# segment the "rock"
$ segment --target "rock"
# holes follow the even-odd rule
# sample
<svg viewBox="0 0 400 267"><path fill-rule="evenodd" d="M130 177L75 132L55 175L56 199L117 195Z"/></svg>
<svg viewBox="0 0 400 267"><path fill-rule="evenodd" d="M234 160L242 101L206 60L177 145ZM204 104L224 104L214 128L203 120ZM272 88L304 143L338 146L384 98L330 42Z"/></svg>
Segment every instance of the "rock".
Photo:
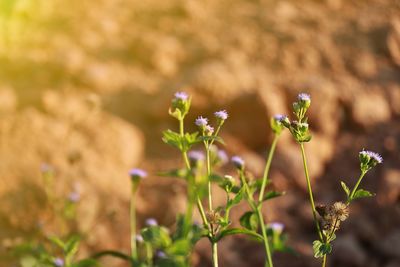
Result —
<svg viewBox="0 0 400 267"><path fill-rule="evenodd" d="M0 231L0 236L8 235L14 231L34 231L37 225L42 223L43 218L48 218L42 178L39 169L42 163L46 163L51 165L55 172L54 185L51 190L61 200L69 194L74 182L79 182L82 198L78 209L79 219L78 228L86 232L94 225L99 223L99 217L112 213L122 216L124 222L128 221L129 214L122 204L128 202L130 194L130 180L127 174L130 168L138 166L142 158L144 147L144 139L142 133L132 125L99 109L93 109L95 99L79 98L61 94L47 96L46 105L47 114L32 108L4 116L0 122L0 156L1 160L0 171L0 198L2 203L0 209L1 227L4 231ZM107 244L119 244L126 237L126 230L122 227L113 230L110 224L107 229ZM95 235L90 238L96 240L104 240ZM115 206L112 212L107 208ZM57 228L50 225L50 229Z"/></svg>
<svg viewBox="0 0 400 267"><path fill-rule="evenodd" d="M381 184L382 186L382 190L383 191L378 194L379 199L383 200L386 203L396 203L400 198L400 170L393 168L389 169L385 169L385 171L383 175L383 180Z"/></svg>
<svg viewBox="0 0 400 267"><path fill-rule="evenodd" d="M355 122L360 125L366 128L375 125L375 124L384 122L390 119L391 115L390 108L387 100L384 96L382 92L376 90L374 91L361 92L354 98L354 103L352 107L352 116Z"/></svg>
<svg viewBox="0 0 400 267"><path fill-rule="evenodd" d="M354 236L349 235L345 235L337 238L333 243L334 248L332 256L333 260L337 266L365 266L367 259L367 255L359 243Z"/></svg>
<svg viewBox="0 0 400 267"><path fill-rule="evenodd" d="M384 266L387 267L400 267L400 260L394 260L392 261L391 261L386 265Z"/></svg>
<svg viewBox="0 0 400 267"><path fill-rule="evenodd" d="M0 88L0 114L4 113L8 113L16 110L18 103L17 95L15 93L13 89L6 87L4 88Z"/></svg>
<svg viewBox="0 0 400 267"><path fill-rule="evenodd" d="M400 230L395 230L391 232L388 235L382 239L379 245L379 249L380 249L382 253L389 257L393 257L400 258L400 249L399 251L400 243Z"/></svg>
<svg viewBox="0 0 400 267"><path fill-rule="evenodd" d="M387 42L387 46L391 56L395 64L400 65L400 18L398 17L394 17L391 22L391 29L389 35L388 33Z"/></svg>

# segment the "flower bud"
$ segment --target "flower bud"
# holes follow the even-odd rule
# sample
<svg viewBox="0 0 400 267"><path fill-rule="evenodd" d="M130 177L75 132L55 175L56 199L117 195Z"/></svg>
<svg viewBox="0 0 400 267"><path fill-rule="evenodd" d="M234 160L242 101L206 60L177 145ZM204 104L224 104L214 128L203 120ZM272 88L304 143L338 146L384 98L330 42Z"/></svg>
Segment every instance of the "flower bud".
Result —
<svg viewBox="0 0 400 267"><path fill-rule="evenodd" d="M362 150L364 151L359 152L360 166L361 170L363 171L367 171L379 164L383 162L383 158L377 153L376 152L368 151Z"/></svg>
<svg viewBox="0 0 400 267"><path fill-rule="evenodd" d="M180 120L184 118L188 112L190 108L191 99L189 97L187 93L183 92L176 92L173 99L172 100L172 109L170 109L170 115Z"/></svg>
<svg viewBox="0 0 400 267"><path fill-rule="evenodd" d="M135 169L130 170L129 174L131 178L132 182L137 183L141 180L147 177L147 172L141 169L139 169L135 168Z"/></svg>
<svg viewBox="0 0 400 267"><path fill-rule="evenodd" d="M245 163L243 159L241 157L237 156L233 156L231 159L231 161L235 167L239 170L243 171L244 169Z"/></svg>
<svg viewBox="0 0 400 267"><path fill-rule="evenodd" d="M217 121L218 125L222 125L227 118L228 118L228 114L226 110L220 110L222 111L218 111L214 113L214 114L217 119Z"/></svg>
<svg viewBox="0 0 400 267"><path fill-rule="evenodd" d="M285 126L282 122L288 120L287 116L279 114L277 114L271 118L270 123L272 130L275 134L280 134L284 128Z"/></svg>
<svg viewBox="0 0 400 267"><path fill-rule="evenodd" d="M152 226L156 226L158 225L157 220L153 218L148 218L150 219L147 219L145 223L146 225L146 226L150 227Z"/></svg>
<svg viewBox="0 0 400 267"><path fill-rule="evenodd" d="M311 98L309 94L304 93L300 93L298 96L298 102L297 102L301 109L302 108L307 110L310 106L311 102Z"/></svg>
<svg viewBox="0 0 400 267"><path fill-rule="evenodd" d="M208 119L201 116L199 116L195 121L195 123L199 128L203 133L205 129L208 124Z"/></svg>

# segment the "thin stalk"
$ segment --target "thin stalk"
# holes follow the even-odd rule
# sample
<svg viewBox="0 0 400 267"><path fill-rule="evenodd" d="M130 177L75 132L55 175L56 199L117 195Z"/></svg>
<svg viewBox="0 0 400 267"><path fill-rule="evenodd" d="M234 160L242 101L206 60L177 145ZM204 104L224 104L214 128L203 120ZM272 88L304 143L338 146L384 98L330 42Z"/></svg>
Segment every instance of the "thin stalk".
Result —
<svg viewBox="0 0 400 267"><path fill-rule="evenodd" d="M206 217L203 206L199 197L197 195L196 198L196 203L202 219L204 225L208 228L209 228L209 224ZM187 170L191 170L191 168L189 160L187 154L187 152L182 152L182 156L184 160ZM180 131L180 136L184 137L184 126L183 119L181 119L180 121L179 119ZM188 206L187 215L189 212L189 208ZM190 218L192 214L190 212Z"/></svg>
<svg viewBox="0 0 400 267"><path fill-rule="evenodd" d="M323 256L322 267L325 267L326 265L327 259L327 255L326 254Z"/></svg>
<svg viewBox="0 0 400 267"><path fill-rule="evenodd" d="M131 255L133 259L137 259L138 254L137 256L136 236L136 212L135 201L136 185L134 184L132 184L132 190L130 204L130 220L131 240Z"/></svg>
<svg viewBox="0 0 400 267"><path fill-rule="evenodd" d="M153 254L151 244L146 242L145 244L146 250L146 259L148 267L152 267L153 265Z"/></svg>
<svg viewBox="0 0 400 267"><path fill-rule="evenodd" d="M261 227L264 242L264 246L266 254L267 259L266 264L266 266L273 267L273 264L271 252L269 245L267 232L265 227L265 223L261 212L261 206L255 206L253 197L250 192L249 188L245 179L243 171L240 171L239 175L242 183L245 188L246 193L248 196L249 201L248 202L251 207L257 214Z"/></svg>
<svg viewBox="0 0 400 267"><path fill-rule="evenodd" d="M211 172L210 154L210 147L207 143L206 145L206 153L207 167L208 185L208 202L210 212L212 210L213 210L212 198L212 194L211 179L210 180Z"/></svg>
<svg viewBox="0 0 400 267"><path fill-rule="evenodd" d="M322 233L317 217L316 210L314 202L313 194L311 184L308 170L306 157L303 143L300 143L301 151L302 155L303 163L304 170L307 182L307 186L309 195L309 198L312 210L313 218L316 225L317 231L321 242L324 242Z"/></svg>
<svg viewBox="0 0 400 267"><path fill-rule="evenodd" d="M269 245L267 232L266 229L264 220L260 208L257 208L257 213L260 224L263 237L264 241L264 245L265 251L267 258L266 266L273 267L273 264L272 257Z"/></svg>
<svg viewBox="0 0 400 267"><path fill-rule="evenodd" d="M268 176L272 160L277 143L277 142L279 138L279 134L275 134L268 156L264 172L263 176L263 180L260 193L259 196L259 203L261 203L263 199L265 190L268 180Z"/></svg>
<svg viewBox="0 0 400 267"><path fill-rule="evenodd" d="M366 171L362 171L360 176L350 195L348 200L347 203L350 203L352 200L354 196L354 195L358 188L362 180L366 173Z"/></svg>
<svg viewBox="0 0 400 267"><path fill-rule="evenodd" d="M213 267L218 267L218 253L217 242L212 242L212 259Z"/></svg>

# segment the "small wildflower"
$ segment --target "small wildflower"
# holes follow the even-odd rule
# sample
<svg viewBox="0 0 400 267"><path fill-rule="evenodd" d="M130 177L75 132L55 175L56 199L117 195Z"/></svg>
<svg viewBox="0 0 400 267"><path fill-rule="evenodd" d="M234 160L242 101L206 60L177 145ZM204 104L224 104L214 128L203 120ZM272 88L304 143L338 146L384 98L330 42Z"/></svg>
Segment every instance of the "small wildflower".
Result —
<svg viewBox="0 0 400 267"><path fill-rule="evenodd" d="M223 164L227 163L228 161L228 156L224 150L218 150L217 155L218 161Z"/></svg>
<svg viewBox="0 0 400 267"><path fill-rule="evenodd" d="M130 175L132 179L142 179L146 177L147 177L147 172L141 169L139 169L135 168L135 169L130 170L129 175Z"/></svg>
<svg viewBox="0 0 400 267"><path fill-rule="evenodd" d="M218 111L214 113L214 114L218 120L223 121L224 121L228 118L228 114L226 110L220 110L222 111Z"/></svg>
<svg viewBox="0 0 400 267"><path fill-rule="evenodd" d="M174 95L176 100L186 101L188 98L188 94L184 92L176 92Z"/></svg>
<svg viewBox="0 0 400 267"><path fill-rule="evenodd" d="M192 166L196 166L199 162L204 161L205 157L204 153L201 151L197 150L193 150L189 152L188 153L188 157L190 162Z"/></svg>
<svg viewBox="0 0 400 267"><path fill-rule="evenodd" d="M50 165L46 163L42 163L40 167L41 172L44 173L52 173L53 171L53 167Z"/></svg>
<svg viewBox="0 0 400 267"><path fill-rule="evenodd" d="M57 267L63 267L64 265L64 260L60 258L55 258L53 261L54 265Z"/></svg>
<svg viewBox="0 0 400 267"><path fill-rule="evenodd" d="M159 249L156 253L156 257L159 258L167 258L167 257L166 253L160 250Z"/></svg>
<svg viewBox="0 0 400 267"><path fill-rule="evenodd" d="M205 133L207 136L211 136L214 132L214 128L212 126L208 125L206 125L205 128Z"/></svg>
<svg viewBox="0 0 400 267"><path fill-rule="evenodd" d="M203 128L207 126L208 122L208 119L206 118L202 118L204 117L200 116L195 120L195 124L198 126Z"/></svg>
<svg viewBox="0 0 400 267"><path fill-rule="evenodd" d="M237 156L233 156L231 159L231 161L236 168L240 170L243 170L244 168L245 163L243 159L241 157Z"/></svg>
<svg viewBox="0 0 400 267"><path fill-rule="evenodd" d="M285 126L283 121L288 120L287 116L279 114L273 116L270 123L272 129L275 134L279 134L283 130Z"/></svg>
<svg viewBox="0 0 400 267"><path fill-rule="evenodd" d="M71 192L68 196L68 200L72 203L76 203L80 200L80 196L79 192L75 191Z"/></svg>
<svg viewBox="0 0 400 267"><path fill-rule="evenodd" d="M345 203L341 202L335 202L330 208L331 212L334 214L337 219L341 221L345 221L348 217L349 215L349 211L348 207Z"/></svg>
<svg viewBox="0 0 400 267"><path fill-rule="evenodd" d="M150 218L146 220L145 224L148 226L156 226L158 225L157 221L153 218Z"/></svg>
<svg viewBox="0 0 400 267"><path fill-rule="evenodd" d="M143 235L138 234L135 236L135 240L139 243L143 243L144 241L143 237L141 236Z"/></svg>
<svg viewBox="0 0 400 267"><path fill-rule="evenodd" d="M277 222L272 222L274 223L270 223L269 226L273 231L279 233L279 234L282 233L282 232L284 228L284 224Z"/></svg>
<svg viewBox="0 0 400 267"><path fill-rule="evenodd" d="M297 98L298 98L298 101L301 102L311 102L311 98L309 94L305 93L300 93Z"/></svg>
<svg viewBox="0 0 400 267"><path fill-rule="evenodd" d="M373 167L383 162L383 159L378 153L370 151L362 150L364 151L359 152L359 157L361 164L361 168L363 171L367 171L371 169Z"/></svg>

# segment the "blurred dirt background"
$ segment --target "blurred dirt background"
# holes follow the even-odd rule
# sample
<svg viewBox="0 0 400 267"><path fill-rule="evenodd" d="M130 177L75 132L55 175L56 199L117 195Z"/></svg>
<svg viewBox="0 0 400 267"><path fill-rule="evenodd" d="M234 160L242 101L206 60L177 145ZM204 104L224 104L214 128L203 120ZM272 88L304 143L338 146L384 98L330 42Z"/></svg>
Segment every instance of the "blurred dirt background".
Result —
<svg viewBox="0 0 400 267"><path fill-rule="evenodd" d="M343 225L329 260L330 266L353 267L400 267L400 0L219 0L99 0L71 1L19 0L0 0L0 266L16 266L8 250L12 244L35 238L44 216L46 201L40 173L41 163L47 163L54 167L57 181L55 194L64 197L78 184L81 196L75 228L87 235L80 255L84 256L101 249L116 249L128 251L129 169L138 165L154 173L181 164L178 153L161 142L161 130L176 129L176 123L167 112L173 92L186 89L193 97L193 107L186 126L194 131L193 119L198 115L211 116L213 111L225 109L231 114L222 133L228 153L242 155L257 178L261 175L265 155L272 138L268 118L275 113L289 114L292 102L299 91L310 92L313 101L309 116L314 139L306 145L317 203L330 203L345 198L339 180L353 185L358 175L358 151L364 148L380 152L386 161L367 175L363 187L377 193L377 197L359 201L352 207L350 219ZM285 197L273 201L266 207L267 221L283 221L291 244L298 251L298 255L277 254L276 266L305 267L320 266L312 255L311 241L316 238L308 203L299 149L286 131L280 141L272 168L274 187L289 192ZM139 212L141 222L150 217L155 217L162 223L172 227L177 213L185 208L185 187L180 181L152 176L145 180L139 194L140 199ZM264 258L262 246L242 237L225 239L220 246L221 266L262 266ZM208 242L200 242L193 259L197 266L210 266ZM220 194L215 198L223 202L223 193L217 190ZM248 208L243 205L234 216ZM227 167L221 171L230 174L231 168Z"/></svg>

